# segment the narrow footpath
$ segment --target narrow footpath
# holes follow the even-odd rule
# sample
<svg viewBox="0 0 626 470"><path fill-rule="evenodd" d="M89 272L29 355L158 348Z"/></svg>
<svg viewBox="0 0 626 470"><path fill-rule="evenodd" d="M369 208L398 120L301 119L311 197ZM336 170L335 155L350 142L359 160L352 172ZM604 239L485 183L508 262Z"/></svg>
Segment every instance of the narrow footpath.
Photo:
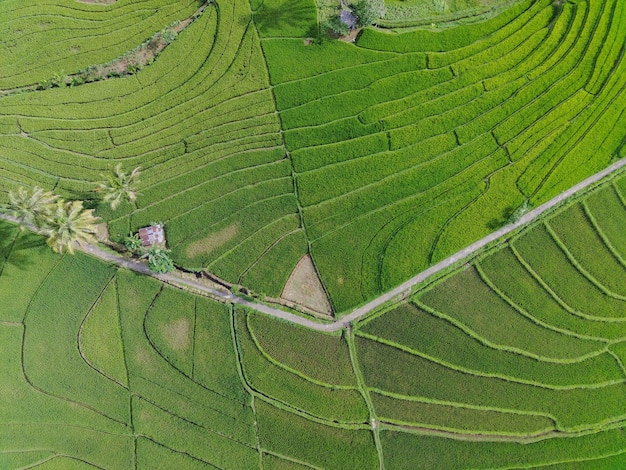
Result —
<svg viewBox="0 0 626 470"><path fill-rule="evenodd" d="M409 295L413 287L458 262L469 257L489 244L527 224L573 195L582 191L598 182L602 179L626 166L626 158L624 158L586 179L543 204L523 215L517 222L507 225L432 266L398 286L356 309L334 322L315 321L260 303L251 301L235 295L229 291L209 287L199 282L181 277L175 273L161 274L152 273L145 263L106 251L96 245L77 246L78 250L118 266L143 274L148 275L172 285L191 289L205 293L222 301L243 306L308 328L324 332L333 332L345 328L352 322L359 319L392 299ZM0 213L0 219L17 222L15 218Z"/></svg>

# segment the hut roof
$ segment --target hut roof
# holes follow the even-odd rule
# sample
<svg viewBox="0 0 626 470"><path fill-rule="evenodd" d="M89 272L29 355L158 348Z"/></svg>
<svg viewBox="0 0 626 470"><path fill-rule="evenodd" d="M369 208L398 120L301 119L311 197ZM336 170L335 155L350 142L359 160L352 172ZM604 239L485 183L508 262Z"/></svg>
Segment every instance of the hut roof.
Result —
<svg viewBox="0 0 626 470"><path fill-rule="evenodd" d="M347 25L352 29L356 28L357 24L357 19L353 12L347 9L342 9L340 13L339 17L342 22Z"/></svg>
<svg viewBox="0 0 626 470"><path fill-rule="evenodd" d="M139 229L139 235L142 242L142 246L146 247L148 246L161 244L165 242L164 232L162 226L157 224L147 227Z"/></svg>

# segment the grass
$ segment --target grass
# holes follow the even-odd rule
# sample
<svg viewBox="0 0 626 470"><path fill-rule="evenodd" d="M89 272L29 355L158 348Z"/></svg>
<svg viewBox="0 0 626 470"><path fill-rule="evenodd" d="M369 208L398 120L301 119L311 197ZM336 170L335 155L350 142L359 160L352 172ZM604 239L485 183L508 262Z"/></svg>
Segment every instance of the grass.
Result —
<svg viewBox="0 0 626 470"><path fill-rule="evenodd" d="M593 218L598 227L599 233L601 233L608 239L613 250L622 260L626 260L626 238L623 233L621 221L621 218L612 216L613 214L622 212L624 207L616 188L608 188L607 190L595 193L587 199L585 204L586 208Z"/></svg>
<svg viewBox="0 0 626 470"><path fill-rule="evenodd" d="M323 468L345 468L346 463L357 468L375 468L377 464L376 450L371 432L365 429L355 430L342 429L330 426L325 426L288 413L259 400L255 402L259 429L260 441L262 448Z"/></svg>
<svg viewBox="0 0 626 470"><path fill-rule="evenodd" d="M435 469L458 468L490 468L513 465L520 466L535 466L561 462L579 462L584 469L585 459L596 469L590 457L598 458L622 451L622 430L614 429L591 435L568 438L545 439L534 443L517 443L473 442L391 431L382 432L382 440L388 449L388 463L394 468L412 468Z"/></svg>
<svg viewBox="0 0 626 470"><path fill-rule="evenodd" d="M349 355L348 345L342 334L333 336L312 332L306 329L286 323L278 322L261 314L250 314L248 319L250 331L264 352L274 360L315 380L332 384L354 386L356 382Z"/></svg>
<svg viewBox="0 0 626 470"><path fill-rule="evenodd" d="M488 18L497 13L498 8L507 8L508 4L499 0L480 1L472 0L409 0L393 0L385 2L386 10L385 17L378 22L382 25L389 28L398 27L424 26L429 25L436 31L437 26L445 28L473 21Z"/></svg>
<svg viewBox="0 0 626 470"><path fill-rule="evenodd" d="M544 227L540 226L514 244L522 262L528 263L530 269L543 279L560 297L568 299L568 304L575 309L600 318L624 318L626 304L625 300L609 296L587 278L584 277L568 259ZM551 267L559 265L558 277Z"/></svg>
<svg viewBox="0 0 626 470"><path fill-rule="evenodd" d="M306 2L291 0L265 0L260 3L259 9L254 9L253 19L259 32L262 37L314 37L318 35L317 16L316 6L314 0L307 0Z"/></svg>
<svg viewBox="0 0 626 470"><path fill-rule="evenodd" d="M106 376L127 387L128 381L120 330L119 313L117 306L117 292L115 283L111 282L105 288L102 294L82 323L78 336L79 347L85 360Z"/></svg>
<svg viewBox="0 0 626 470"><path fill-rule="evenodd" d="M619 403L623 398L623 381L594 388L577 388L554 390L513 382L507 379L481 376L456 370L387 345L357 337L356 341L359 357L366 383L371 389L412 398L470 407L484 407L498 411L516 411L524 413L546 415L555 420L557 429L566 430L591 427L596 429L622 414ZM603 407L597 407L596 403L602 403Z"/></svg>
<svg viewBox="0 0 626 470"><path fill-rule="evenodd" d="M115 273L113 268L103 266L100 262L81 254L74 256L67 256L54 268L33 299L24 321L25 328L23 365L26 378L34 386L66 400L92 408L108 418L120 423L128 423L129 419L127 403L129 390L103 376L83 361L76 348L77 337L86 312L90 311ZM67 285L81 285L81 289L70 296L61 295ZM64 362L64 368L54 367L57 362Z"/></svg>
<svg viewBox="0 0 626 470"><path fill-rule="evenodd" d="M405 304L375 319L359 329L361 335L395 346L407 349L449 365L478 374L493 375L514 380L527 381L540 386L573 386L585 384L592 384L623 380L623 372L609 354L601 354L579 362L565 363L544 362L512 352L490 348L477 339L465 333L463 329L444 319L432 315L410 304Z"/></svg>
<svg viewBox="0 0 626 470"><path fill-rule="evenodd" d="M626 286L620 281L626 274L626 268L604 243L601 236L596 230L585 213L582 205L574 205L568 211L550 221L549 227L553 230L558 238L557 243L563 246L581 268L587 272L589 279L617 295L626 295Z"/></svg>
<svg viewBox="0 0 626 470"><path fill-rule="evenodd" d="M211 390L216 390L243 403L247 402L248 398L236 369L237 360L235 354L235 349L231 337L230 320L230 311L227 307L202 298L196 298L196 310L195 331L193 353L193 379Z"/></svg>
<svg viewBox="0 0 626 470"><path fill-rule="evenodd" d="M355 54L370 54L371 62L358 65L344 58L343 48L312 47L276 39L262 40L285 134L287 149L293 153L299 196L314 259L336 309L340 312L404 281L412 274L492 231L507 210L514 210L530 197L535 205L582 177L586 161L598 168L611 161L604 149L612 153L619 144L606 129L592 126L593 119L616 118L619 80L614 73L592 79L606 83L596 97L582 90L598 57L607 58L611 54L593 37L611 37L621 26L610 19L621 7L618 1L596 7L568 5L559 10L547 2L522 2L487 21L435 33L421 30L396 35L368 29L358 39ZM309 62L300 61L294 70L283 65L291 58L310 58L317 53L314 69L306 76L304 69ZM602 139L606 142L600 157L587 154L587 147ZM454 129L451 142L434 141ZM337 52L335 71L324 68ZM425 208L438 206L437 221ZM566 176L567 168L576 169L575 176ZM581 143L568 148L566 140ZM388 147L383 146L385 134L389 139ZM575 124L566 129L567 120Z"/></svg>
<svg viewBox="0 0 626 470"><path fill-rule="evenodd" d="M373 392L372 396L380 421L395 423L413 427L426 427L430 429L447 430L458 433L477 434L520 435L537 434L553 430L555 425L552 420L546 416L526 414L518 414L485 409L466 408L461 406L452 406L446 404L404 400Z"/></svg>
<svg viewBox="0 0 626 470"><path fill-rule="evenodd" d="M504 248L479 263L481 275L496 289L512 303L526 312L533 318L546 324L572 334L587 337L611 340L626 337L626 325L614 322L609 323L601 320L582 316L566 304L563 300L548 289L541 281L530 274L509 248ZM506 266L506 271L501 267Z"/></svg>
<svg viewBox="0 0 626 470"><path fill-rule="evenodd" d="M481 280L475 269L468 268L442 283L435 286L419 297L419 304L431 309L437 315L450 320L483 340L489 344L533 357L551 360L574 360L579 359L602 349L603 343L573 337L543 328L517 311Z"/></svg>
<svg viewBox="0 0 626 470"><path fill-rule="evenodd" d="M256 30L250 20L248 2L240 1L217 14L216 6L210 6L175 39L150 66L129 77L37 92L3 96L3 112L0 121L9 123L0 145L11 152L11 158L5 160L11 174L17 174L22 184L38 184L72 197L95 201L94 184L119 161L126 170L141 166L140 198L137 207L125 204L115 213L102 205L97 208L98 214L109 222L111 238L121 240L128 232L157 220L166 224L169 243L177 262L198 269L205 268L219 259L228 266L232 259L248 259L236 272L225 273L233 283L255 266L254 282L261 278L256 289L274 294L281 288L263 281L269 263L276 270L276 256L258 259L294 229L278 222L297 213L290 163L286 160L277 117ZM237 233L231 238L206 249L203 240L213 239L227 227L241 221ZM166 13L199 6L196 0L179 6L161 0L162 16ZM127 14L143 15L140 5L126 5ZM285 281L296 262L290 260L281 269ZM18 184L4 169L7 181L6 191L17 188ZM111 21L123 13L114 8L107 8L106 13ZM283 230L259 236L269 223ZM169 25L154 17L152 25L159 30ZM306 252L302 244L291 244L290 250L298 250L300 256ZM21 116L18 127L14 116L19 108ZM249 241L256 238L253 252ZM94 100L104 105L93 106Z"/></svg>
<svg viewBox="0 0 626 470"><path fill-rule="evenodd" d="M240 350L243 373L247 384L262 397L270 398L290 407L294 411L300 411L308 415L331 421L354 423L360 423L367 420L367 410L362 397L355 387L337 386L316 382L305 376L301 372L283 367L270 361L258 348L252 336L244 313L237 313L236 325L237 339Z"/></svg>
<svg viewBox="0 0 626 470"><path fill-rule="evenodd" d="M150 0L140 9L124 3L113 4L105 7L67 0L48 5L42 11L36 3L11 0L3 3L0 11L3 21L0 31L7 42L0 53L0 90L34 84L53 77L55 73L71 73L92 65L109 62L147 40L161 28L191 16L199 5L197 0L174 1Z"/></svg>
<svg viewBox="0 0 626 470"><path fill-rule="evenodd" d="M194 336L196 316L194 298L176 290L164 290L151 306L145 317L144 324L146 335L156 351L170 364L188 376L192 376L194 345Z"/></svg>

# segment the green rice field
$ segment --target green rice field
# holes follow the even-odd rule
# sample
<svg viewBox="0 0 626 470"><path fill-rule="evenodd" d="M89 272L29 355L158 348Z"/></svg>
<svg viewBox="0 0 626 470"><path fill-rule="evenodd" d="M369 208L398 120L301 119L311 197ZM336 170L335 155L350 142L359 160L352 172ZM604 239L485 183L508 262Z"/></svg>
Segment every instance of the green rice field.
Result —
<svg viewBox="0 0 626 470"><path fill-rule="evenodd" d="M336 320L626 156L626 0L387 0L388 16L345 41L323 36L320 24L339 7L329 0L45 0L1 0L0 19L0 208L18 188L42 187L68 200L80 199L103 220L112 247L143 226L163 223L174 263L201 283L209 277L250 298L310 311L286 296L287 285L304 295L311 288ZM0 470L162 469L622 469L626 464L626 172L622 169L486 248L333 333L317 331L109 264L83 253L53 254L43 237L0 220ZM140 166L137 200L112 210L94 189L119 163L126 173ZM295 276L303 261L312 261L308 278Z"/></svg>
<svg viewBox="0 0 626 470"><path fill-rule="evenodd" d="M386 308L335 334L321 333L180 290L151 278L109 265L83 254L59 255L49 250L42 238L0 221L0 350L4 359L0 372L0 467L8 469L35 468L231 468L422 468L426 469L539 467L578 468L619 468L626 452L624 402L626 398L626 297L623 292L626 269L625 232L613 229L626 220L625 173L621 173L454 271L422 286L406 301ZM580 248L594 246L593 258Z"/></svg>
<svg viewBox="0 0 626 470"><path fill-rule="evenodd" d="M531 0L491 4L489 18L442 29L365 29L355 42L303 40L317 33L316 6L312 0L295 3L283 1L208 3L158 0L140 3L122 0L106 5L61 0L42 6L10 0L0 5L5 44L0 57L0 150L0 199L20 186L41 186L67 197L91 200L115 241L154 221L164 222L176 264L190 269L203 270L262 294L278 297L300 257L310 254L335 313L345 311L393 287L423 269L503 225L520 206L540 204L625 154L623 42L624 0L559 2ZM129 75L90 83L26 92L25 87L115 61L160 32L187 19L194 19L152 63ZM140 198L114 212L98 202L93 190L103 174L119 163L128 171L141 166ZM458 1L452 9L476 8Z"/></svg>

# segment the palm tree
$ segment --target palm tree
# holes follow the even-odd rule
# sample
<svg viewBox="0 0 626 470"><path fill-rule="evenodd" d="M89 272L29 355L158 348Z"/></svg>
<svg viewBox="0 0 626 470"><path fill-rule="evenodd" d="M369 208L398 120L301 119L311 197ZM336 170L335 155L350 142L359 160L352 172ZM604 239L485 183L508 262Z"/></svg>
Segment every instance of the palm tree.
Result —
<svg viewBox="0 0 626 470"><path fill-rule="evenodd" d="M58 200L58 196L49 191L45 191L41 188L36 186L31 191L21 186L16 193L9 192L9 203L7 204L5 212L17 218L20 224L20 229L23 230L25 225L33 225L39 228L45 225L51 211L53 211L55 205Z"/></svg>
<svg viewBox="0 0 626 470"><path fill-rule="evenodd" d="M93 209L84 210L82 201L67 201L59 200L51 213L46 225L43 229L44 233L48 236L47 244L57 253L62 253L66 250L73 255L74 251L74 244L77 243L81 245L88 243L97 243L95 236L96 230L95 224L98 218L93 215Z"/></svg>
<svg viewBox="0 0 626 470"><path fill-rule="evenodd" d="M112 210L116 210L124 199L131 203L135 202L139 194L136 188L137 183L139 182L138 178L140 173L140 167L136 167L128 176L122 169L122 164L120 163L115 166L112 176L101 175L107 180L99 183L96 191L104 194L103 201L109 202Z"/></svg>

